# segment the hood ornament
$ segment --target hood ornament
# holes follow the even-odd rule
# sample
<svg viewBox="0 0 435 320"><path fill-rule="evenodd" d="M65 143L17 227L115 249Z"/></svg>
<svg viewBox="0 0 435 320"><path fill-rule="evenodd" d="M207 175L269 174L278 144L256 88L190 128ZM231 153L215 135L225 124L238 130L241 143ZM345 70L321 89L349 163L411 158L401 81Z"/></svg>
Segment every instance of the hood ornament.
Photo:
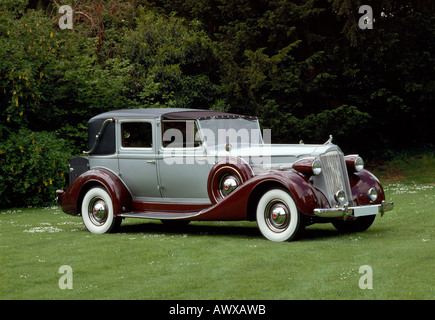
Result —
<svg viewBox="0 0 435 320"><path fill-rule="evenodd" d="M326 145L332 144L333 137L334 136L330 135L328 140L323 144Z"/></svg>

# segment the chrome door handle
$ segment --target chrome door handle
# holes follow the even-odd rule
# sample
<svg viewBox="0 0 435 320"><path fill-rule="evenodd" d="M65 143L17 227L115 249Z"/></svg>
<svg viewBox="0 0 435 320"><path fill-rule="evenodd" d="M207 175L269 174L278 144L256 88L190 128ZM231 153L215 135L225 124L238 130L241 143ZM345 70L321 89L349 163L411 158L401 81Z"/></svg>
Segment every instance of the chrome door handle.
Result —
<svg viewBox="0 0 435 320"><path fill-rule="evenodd" d="M206 162L207 160L207 158L205 157L197 157L199 158L195 158L197 162L201 164Z"/></svg>
<svg viewBox="0 0 435 320"><path fill-rule="evenodd" d="M157 163L156 162L155 160L149 160L147 161L146 162L146 163L153 164Z"/></svg>

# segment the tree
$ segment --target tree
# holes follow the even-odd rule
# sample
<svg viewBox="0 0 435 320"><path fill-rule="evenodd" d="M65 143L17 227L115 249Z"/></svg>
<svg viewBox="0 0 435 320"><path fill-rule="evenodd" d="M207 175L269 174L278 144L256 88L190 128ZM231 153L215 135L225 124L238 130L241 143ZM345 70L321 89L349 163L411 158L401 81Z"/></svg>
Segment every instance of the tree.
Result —
<svg viewBox="0 0 435 320"><path fill-rule="evenodd" d="M222 98L219 87L214 81L216 77L213 69L216 58L216 54L214 50L214 45L207 35L193 22L189 23L185 20L171 15L167 16L159 14L149 8L144 7L139 10L139 15L136 21L137 27L129 35L126 41L122 43L122 57L130 62L132 67L129 98L133 106L156 107L211 108L219 106Z"/></svg>
<svg viewBox="0 0 435 320"><path fill-rule="evenodd" d="M337 137L335 141L347 149L352 149L352 142L357 140L378 142L378 147L368 143L362 152L371 155L379 154L380 150L401 148L433 142L433 134L429 127L428 109L433 103L434 82L433 77L434 3L429 1L391 1L312 0L304 1L270 0L235 1L219 0L203 0L196 7L193 1L164 1L159 2L168 11L175 11L186 19L199 20L212 39L216 40L221 50L219 72L222 86L228 99L231 111L258 115L266 127L273 127L274 141L297 141L308 132L299 124L326 117L339 111L347 115L340 123L330 122L324 129ZM362 15L358 11L363 4L372 6L374 29L359 29L358 22ZM402 128L411 126L417 134L410 134ZM319 140L306 135L303 140Z"/></svg>

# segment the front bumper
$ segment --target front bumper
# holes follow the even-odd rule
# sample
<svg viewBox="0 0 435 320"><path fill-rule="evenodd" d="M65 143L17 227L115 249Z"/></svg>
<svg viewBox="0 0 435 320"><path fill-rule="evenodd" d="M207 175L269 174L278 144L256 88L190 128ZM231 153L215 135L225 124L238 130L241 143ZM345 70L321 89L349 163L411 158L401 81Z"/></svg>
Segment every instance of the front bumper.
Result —
<svg viewBox="0 0 435 320"><path fill-rule="evenodd" d="M377 215L375 214L381 213L381 217L384 213L384 212L393 210L395 204L391 202L389 203L382 201L382 203L378 204L362 206L351 207L347 206L336 208L322 208L314 209L314 214L319 217L326 218L337 218L341 217L346 218L351 216L356 217L372 215Z"/></svg>

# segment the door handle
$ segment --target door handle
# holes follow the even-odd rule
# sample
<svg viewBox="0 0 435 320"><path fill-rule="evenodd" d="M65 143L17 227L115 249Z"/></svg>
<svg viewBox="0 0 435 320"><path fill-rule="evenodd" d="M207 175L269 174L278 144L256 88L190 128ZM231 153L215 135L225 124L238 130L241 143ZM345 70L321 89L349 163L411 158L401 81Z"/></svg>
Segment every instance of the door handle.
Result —
<svg viewBox="0 0 435 320"><path fill-rule="evenodd" d="M155 160L149 160L147 161L146 162L146 163L153 164L157 163L156 162Z"/></svg>
<svg viewBox="0 0 435 320"><path fill-rule="evenodd" d="M207 160L207 158L205 157L198 157L194 159L199 162L197 163L201 163L201 164L206 162Z"/></svg>

